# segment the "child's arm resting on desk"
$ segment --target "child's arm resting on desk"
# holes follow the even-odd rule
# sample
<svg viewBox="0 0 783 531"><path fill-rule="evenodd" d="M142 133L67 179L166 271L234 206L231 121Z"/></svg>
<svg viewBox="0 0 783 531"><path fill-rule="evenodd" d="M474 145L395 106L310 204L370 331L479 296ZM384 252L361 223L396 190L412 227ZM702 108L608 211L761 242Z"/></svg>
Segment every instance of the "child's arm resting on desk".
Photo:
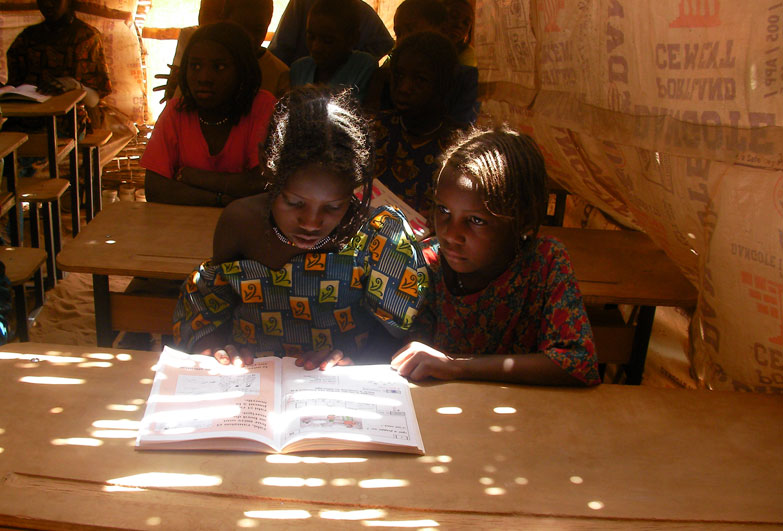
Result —
<svg viewBox="0 0 783 531"><path fill-rule="evenodd" d="M403 376L416 382L430 378L445 380L462 379L510 382L524 384L570 386L586 385L587 384L564 370L543 353L529 354L489 355L474 357L452 357L421 342L412 342L396 353L390 365Z"/></svg>

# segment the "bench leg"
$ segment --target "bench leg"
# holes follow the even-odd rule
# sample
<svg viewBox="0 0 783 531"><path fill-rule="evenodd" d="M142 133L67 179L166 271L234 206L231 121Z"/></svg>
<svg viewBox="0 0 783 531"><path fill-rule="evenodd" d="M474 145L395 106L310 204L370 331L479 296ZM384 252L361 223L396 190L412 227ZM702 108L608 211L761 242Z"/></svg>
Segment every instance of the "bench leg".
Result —
<svg viewBox="0 0 783 531"><path fill-rule="evenodd" d="M633 339L631 357L625 368L626 376L626 383L630 385L637 385L641 384L646 361L646 357L653 325L656 306L642 306L640 307Z"/></svg>
<svg viewBox="0 0 783 531"><path fill-rule="evenodd" d="M93 163L92 156L93 150L89 147L80 147L81 153L84 181L84 188L85 202L84 200L86 222L89 223L94 216L94 192Z"/></svg>
<svg viewBox="0 0 783 531"><path fill-rule="evenodd" d="M29 341L27 322L27 318L28 314L24 287L24 283L14 287L15 298L14 303L17 323L16 328L16 335L19 340L25 342Z"/></svg>
<svg viewBox="0 0 783 531"><path fill-rule="evenodd" d="M93 208L95 216L102 209L102 168L100 154L100 148L95 146L93 156L91 157L93 164L91 173L92 177L92 183L94 202Z"/></svg>
<svg viewBox="0 0 783 531"><path fill-rule="evenodd" d="M78 235L80 228L80 206L81 200L79 176L78 165L78 154L76 149L73 149L69 154L70 175L71 197L72 232L72 236L75 237Z"/></svg>
<svg viewBox="0 0 783 531"><path fill-rule="evenodd" d="M94 302L97 343L99 347L111 348L114 340L114 334L112 328L109 287L109 280L107 275L103 275L93 274L93 281Z"/></svg>

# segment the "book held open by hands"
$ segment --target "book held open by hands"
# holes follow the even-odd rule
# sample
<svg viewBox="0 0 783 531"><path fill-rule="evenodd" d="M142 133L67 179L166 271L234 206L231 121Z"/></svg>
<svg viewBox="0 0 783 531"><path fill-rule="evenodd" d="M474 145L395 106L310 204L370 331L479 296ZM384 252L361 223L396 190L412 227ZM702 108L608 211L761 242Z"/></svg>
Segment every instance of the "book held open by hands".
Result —
<svg viewBox="0 0 783 531"><path fill-rule="evenodd" d="M23 84L15 87L8 85L0 87L0 101L29 101L41 103L50 99L52 95L43 94L37 91L37 87L29 84Z"/></svg>
<svg viewBox="0 0 783 531"><path fill-rule="evenodd" d="M316 450L374 450L423 454L424 450L407 381L386 365L340 366L323 371L296 367L294 358L256 357L254 364L244 367L222 366L212 357L186 354L166 347L160 357L136 444L137 449L229 450L285 453Z"/></svg>

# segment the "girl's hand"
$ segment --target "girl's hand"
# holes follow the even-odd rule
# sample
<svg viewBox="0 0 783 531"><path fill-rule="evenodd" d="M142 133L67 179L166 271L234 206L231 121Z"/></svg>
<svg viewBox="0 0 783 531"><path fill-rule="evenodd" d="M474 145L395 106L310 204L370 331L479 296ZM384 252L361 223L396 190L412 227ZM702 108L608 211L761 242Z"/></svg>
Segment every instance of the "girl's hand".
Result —
<svg viewBox="0 0 783 531"><path fill-rule="evenodd" d="M447 380L458 379L462 374L457 360L450 358L444 353L423 343L414 341L399 350L393 357L391 361L391 367L404 377L414 381L419 381L429 378Z"/></svg>
<svg viewBox="0 0 783 531"><path fill-rule="evenodd" d="M245 347L238 349L233 345L229 344L222 348L218 348L214 349L208 348L202 351L201 354L214 357L221 365L234 365L240 367L252 364L255 356L251 350Z"/></svg>
<svg viewBox="0 0 783 531"><path fill-rule="evenodd" d="M306 371L317 368L324 370L336 365L353 365L353 361L349 357L345 356L341 350L331 350L325 349L323 350L306 352L297 357L295 364L300 367L304 367Z"/></svg>

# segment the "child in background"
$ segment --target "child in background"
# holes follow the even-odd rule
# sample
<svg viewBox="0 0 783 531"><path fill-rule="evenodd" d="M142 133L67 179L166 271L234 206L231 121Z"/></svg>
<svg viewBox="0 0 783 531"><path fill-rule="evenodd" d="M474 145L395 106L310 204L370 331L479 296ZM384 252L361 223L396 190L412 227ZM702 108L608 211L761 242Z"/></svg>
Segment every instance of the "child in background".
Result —
<svg viewBox="0 0 783 531"><path fill-rule="evenodd" d="M475 16L473 6L469 0L441 0L447 11L447 18L445 26L445 31L447 35L456 47L458 54L458 59L461 64L472 67L477 67L477 63L474 50L470 44L472 38L472 34Z"/></svg>
<svg viewBox="0 0 783 531"><path fill-rule="evenodd" d="M399 351L392 360L392 366L402 375L416 381L428 378L492 380L527 384L556 385L594 385L600 382L591 329L567 251L557 239L537 236L547 206L546 173L543 157L531 138L506 129L472 132L449 150L436 184L435 242L431 249L425 250L431 267L431 288L427 311L423 312L417 325L432 325L425 342L414 342Z"/></svg>
<svg viewBox="0 0 783 531"><path fill-rule="evenodd" d="M265 148L270 192L235 201L225 209L216 227L212 259L201 265L184 283L174 316L174 335L186 351L214 356L222 363L251 363L254 356L286 355L299 357L298 365L310 369L365 360L374 352L387 361L400 344L425 298L427 278L425 259L403 215L395 209L383 206L368 214L374 157L371 129L348 90L337 93L326 87L304 87L293 90L277 104ZM353 193L358 188L363 193L361 202ZM389 333L399 340L390 341Z"/></svg>
<svg viewBox="0 0 783 531"><path fill-rule="evenodd" d="M223 0L201 0L198 16L198 26L193 26L181 28L177 41L175 52L172 62L169 66L170 70L169 74L157 74L154 78L165 80L165 85L154 87L152 91L165 91L159 103L172 99L176 95L176 91L178 84L179 74L183 56L190 39L196 30L200 27L220 21L221 14L223 7Z"/></svg>
<svg viewBox="0 0 783 531"><path fill-rule="evenodd" d="M380 112L375 120L376 142L376 178L385 184L395 194L424 216L429 216L432 206L434 177L440 169L440 159L444 151L452 142L457 127L446 114L446 106L442 96L450 90L457 61L455 51L449 40L441 34L433 32L423 32L409 35L396 48L390 62L391 78L390 90L395 109Z"/></svg>
<svg viewBox="0 0 783 531"><path fill-rule="evenodd" d="M306 42L306 25L309 12L315 0L290 0L287 4L268 49L289 66L296 60L309 54ZM383 21L369 4L363 1L358 1L359 12L358 41L355 48L368 53L379 59L388 53L392 48L394 41L385 26Z"/></svg>
<svg viewBox="0 0 783 531"><path fill-rule="evenodd" d="M235 23L245 29L250 35L257 48L258 65L261 71L261 89L269 91L278 98L282 97L290 88L290 75L288 66L262 45L266 38L267 31L273 15L273 0L226 0L222 16L224 20Z"/></svg>
<svg viewBox="0 0 783 531"><path fill-rule="evenodd" d="M448 15L445 6L438 0L404 0L397 8L394 19L394 28L397 46L409 35L424 31L442 33L445 37ZM454 72L450 90L439 95L445 102L447 114L454 122L466 127L476 121L480 104L477 100L478 94L478 68L459 64ZM373 112L394 108L391 99L389 61L386 61L376 74L368 91L365 108ZM392 57L397 48L391 52Z"/></svg>
<svg viewBox="0 0 783 531"><path fill-rule="evenodd" d="M377 69L377 59L371 55L354 49L358 39L359 15L358 0L316 0L311 9L307 21L307 45L310 55L299 59L292 64L290 74L292 87L310 84L322 84L334 87L350 87L355 91L357 99L362 103L371 78Z"/></svg>
<svg viewBox="0 0 783 531"><path fill-rule="evenodd" d="M140 162L146 168L145 185L147 201L202 206L224 206L235 198L260 193L264 184L259 171L258 144L264 140L275 99L268 91L259 90L260 73L253 45L247 33L233 23L221 22L199 28L191 38L183 58L184 69L180 74L179 84L183 96L169 101L157 122Z"/></svg>

